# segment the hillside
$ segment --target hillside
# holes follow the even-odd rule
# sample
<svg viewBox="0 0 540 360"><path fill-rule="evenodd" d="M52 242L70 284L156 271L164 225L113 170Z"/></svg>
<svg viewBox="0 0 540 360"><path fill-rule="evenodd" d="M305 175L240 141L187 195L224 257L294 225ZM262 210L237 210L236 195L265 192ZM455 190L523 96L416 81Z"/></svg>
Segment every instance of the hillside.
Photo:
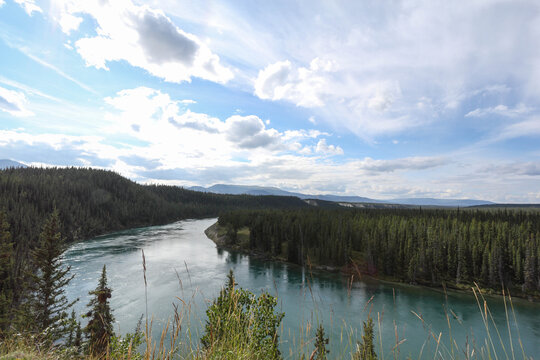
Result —
<svg viewBox="0 0 540 360"><path fill-rule="evenodd" d="M0 159L0 169L14 168L18 168L21 167L25 168L27 167L26 165L19 162L7 159Z"/></svg>
<svg viewBox="0 0 540 360"><path fill-rule="evenodd" d="M76 168L10 168L0 171L0 209L6 211L15 242L20 246L23 239L25 246L32 245L37 238L43 221L52 211L54 207L58 208L63 224L62 232L66 237L68 242L91 237L108 232L134 227L167 223L181 219L217 216L223 211L241 208L259 209L264 208L298 208L309 206L298 198L291 197L232 195L222 195L196 192L173 186L140 185L111 171Z"/></svg>
<svg viewBox="0 0 540 360"><path fill-rule="evenodd" d="M462 207L485 205L495 204L489 201L470 199L447 199L425 198L401 198L386 200L381 200L358 196L348 196L327 194L321 195L306 194L286 191L275 187L268 187L243 185L216 184L207 188L199 186L195 186L188 189L201 192L223 194L235 194L266 195L293 196L302 199L310 199L344 203L365 203L374 204L378 203L383 204L422 206Z"/></svg>

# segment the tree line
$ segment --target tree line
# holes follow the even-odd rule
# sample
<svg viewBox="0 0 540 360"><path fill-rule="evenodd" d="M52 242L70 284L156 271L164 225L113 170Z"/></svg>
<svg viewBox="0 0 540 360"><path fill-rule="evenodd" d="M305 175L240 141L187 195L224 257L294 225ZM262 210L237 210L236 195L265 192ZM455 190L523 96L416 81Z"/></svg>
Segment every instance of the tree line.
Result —
<svg viewBox="0 0 540 360"><path fill-rule="evenodd" d="M355 263L362 271L371 275L389 277L400 281L439 286L443 283L451 285L470 285L476 282L487 288L498 289L502 286L525 293L538 295L540 288L540 213L536 211L506 210L474 210L396 209L342 210L307 209L303 210L278 210L234 211L220 215L219 225L225 227L230 235L234 235L242 227L249 227L249 243L237 244L237 236L229 236L230 245L241 245L247 250L283 258L290 262L303 265L309 262L316 265L345 266Z"/></svg>
<svg viewBox="0 0 540 360"><path fill-rule="evenodd" d="M142 359L143 355L138 353L138 348L145 340L147 344L145 358L154 358L154 350L151 345L148 323L144 334L141 328L141 320L134 332L121 336L115 334L113 312L110 306L112 290L108 285L106 268L104 264L96 289L88 293L92 296L87 306L87 314L75 314L74 310L69 311L77 300L69 302L64 293L73 277L70 273L70 267L62 266L61 259L65 239L59 231L62 223L55 209L42 226L38 245L32 252L29 268L35 271L25 273L26 282L18 304L14 303L15 288L10 269L13 265L13 243L4 212L0 212L0 248L2 252L0 267L0 343L22 334L26 339L26 346L46 349L63 358L120 359ZM279 360L283 358L279 349L279 326L285 314L276 312L277 298L266 292L258 295L238 287L231 269L225 286L206 311L207 317L204 332L200 338L202 358L229 358L232 353L249 358ZM377 359L373 345L373 323L369 317L364 324L364 334L351 355L354 359L363 360ZM315 347L309 359L327 359L327 348L328 340L325 336L323 325L319 324L315 336ZM170 356L178 353L175 345L181 324L179 315L176 311L173 332L172 348L168 350ZM85 327L81 326L80 316L88 319Z"/></svg>
<svg viewBox="0 0 540 360"><path fill-rule="evenodd" d="M96 290L90 292L92 298L88 305L89 311L85 316L90 319L84 328L72 307L77 300L69 302L65 294L66 288L73 278L68 267L62 266L61 257L64 251L65 239L60 232L61 222L56 209L46 220L42 227L37 246L32 250L19 277L14 277L13 267L16 263L14 256L14 243L10 231L5 212L0 212L0 341L4 341L18 333L27 338L32 338L36 343L46 347L52 346L60 341L68 348L72 349L74 356L85 352L100 357L106 352L114 335L112 324L114 319L109 304L111 289L107 286L106 269L105 264Z"/></svg>
<svg viewBox="0 0 540 360"><path fill-rule="evenodd" d="M205 193L187 190L176 186L154 185L140 185L111 171L86 168L37 168L11 168L0 171L0 209L5 210L16 243L25 242L31 243L36 240L44 220L50 215L54 208L58 209L62 219L61 231L69 242L96 236L108 232L141 226L164 224L181 219L217 216L224 211L243 208L257 209L266 208L298 208L308 206L302 200L292 197L232 195Z"/></svg>
<svg viewBox="0 0 540 360"><path fill-rule="evenodd" d="M105 233L134 227L163 224L183 219L217 216L223 211L242 208L260 209L265 208L298 208L307 206L302 200L291 197L235 195L224 195L196 192L174 186L152 185L140 185L111 171L77 168L10 168L0 171L0 332L32 323L39 324L39 328L46 328L50 325L47 321L58 322L46 312L30 321L23 315L37 313L30 311L34 297L41 297L42 303L54 302L67 312L69 305L54 297L62 295L54 292L43 293L38 290L40 279L35 275L44 273L43 262L51 261L51 248L44 248L44 238L49 239L56 252L62 253L70 242L81 240ZM56 268L58 272L54 280L59 286L68 282L67 274ZM56 267L60 266L58 258L49 266Z"/></svg>

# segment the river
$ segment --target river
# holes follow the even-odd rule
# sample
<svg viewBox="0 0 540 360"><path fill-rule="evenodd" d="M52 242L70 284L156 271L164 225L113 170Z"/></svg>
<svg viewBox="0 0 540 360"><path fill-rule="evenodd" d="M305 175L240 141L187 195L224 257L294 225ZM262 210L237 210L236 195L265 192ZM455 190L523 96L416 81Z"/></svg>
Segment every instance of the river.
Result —
<svg viewBox="0 0 540 360"><path fill-rule="evenodd" d="M95 288L103 265L106 264L109 284L113 290L111 305L116 320L115 329L120 333L132 332L146 307L142 260L142 250L146 259L148 311L154 319L153 332L159 333L164 323L173 313L173 305L189 304L189 316L185 318L182 331L191 335L192 342L199 338L207 305L217 296L226 279L229 269L233 269L239 286L258 294L265 290L279 297L278 309L286 313L281 328L280 347L285 358L295 358L300 349L309 354L312 349L313 326L321 321L330 340L330 358L347 358L355 338L360 336L362 323L370 313L375 322L378 358L404 358L410 354L414 358L432 358L436 349L446 358L456 355L463 359L466 344L497 348L500 358L505 358L497 332L489 319L490 342L476 298L472 295L404 285L387 284L375 281L356 281L350 286L347 278L337 274L317 271L309 272L298 266L276 262L269 262L217 249L214 243L205 236L204 230L214 223L216 219L182 221L167 225L133 229L99 237L72 245L64 255L64 263L71 266L74 277L66 292L69 299L80 298L75 308L78 314L84 314L90 297L87 293ZM511 336L513 340L510 345L504 304L501 298L491 297L486 300L509 358L512 346L517 358L523 358L519 338L527 356L536 357L540 352L540 305L517 299L513 300L514 312L509 312ZM438 348L435 339L440 335L441 342ZM399 345L396 349L396 333Z"/></svg>

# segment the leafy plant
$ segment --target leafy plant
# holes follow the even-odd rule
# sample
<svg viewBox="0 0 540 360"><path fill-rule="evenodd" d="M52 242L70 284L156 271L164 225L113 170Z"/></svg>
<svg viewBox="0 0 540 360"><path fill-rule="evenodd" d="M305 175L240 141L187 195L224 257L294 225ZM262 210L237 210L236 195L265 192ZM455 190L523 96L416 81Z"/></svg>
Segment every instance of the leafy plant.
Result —
<svg viewBox="0 0 540 360"><path fill-rule="evenodd" d="M218 354L224 354L231 350L236 351L245 350L255 358L274 359L282 359L278 346L279 336L277 330L285 313L275 313L277 299L264 291L259 297L246 290L236 288L234 276L231 269L226 286L222 289L219 296L207 310L208 319L205 328L205 333L200 340L208 355L218 357Z"/></svg>

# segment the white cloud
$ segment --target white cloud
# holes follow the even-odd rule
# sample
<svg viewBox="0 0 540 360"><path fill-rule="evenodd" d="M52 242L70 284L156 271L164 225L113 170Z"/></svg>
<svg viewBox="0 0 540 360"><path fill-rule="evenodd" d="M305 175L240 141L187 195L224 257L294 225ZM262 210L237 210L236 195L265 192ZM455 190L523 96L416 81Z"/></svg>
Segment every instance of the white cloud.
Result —
<svg viewBox="0 0 540 360"><path fill-rule="evenodd" d="M467 113L464 117L483 117L489 115L495 115L511 117L515 117L524 115L531 112L533 110L521 103L514 108L510 108L505 105L498 105L494 107L482 108L478 108L474 110Z"/></svg>
<svg viewBox="0 0 540 360"><path fill-rule="evenodd" d="M538 161L534 162L534 161L525 162L521 161L514 161L516 162L493 164L483 167L478 170L479 173L486 173L491 175L491 176L495 175L499 176L503 175L522 176L520 175L531 176L540 176L540 162Z"/></svg>
<svg viewBox="0 0 540 360"><path fill-rule="evenodd" d="M308 130L300 129L302 130L286 130L284 133L283 137L285 140L294 139L299 139L310 138L314 139L321 136L330 136L331 134L317 130L312 129Z"/></svg>
<svg viewBox="0 0 540 360"><path fill-rule="evenodd" d="M518 162L514 163L494 162L487 168L484 160L462 167L441 158L409 158L349 160L343 163L335 163L326 158L300 155L304 153L309 154L311 150L304 146L298 154L264 153L257 149L252 149L239 153L226 141L219 143L224 134L207 134L203 140L213 140L212 144L204 142L205 147L197 149L190 144L186 147L184 143L195 136L170 129L170 139L162 135L147 146L111 146L105 137L71 136L56 134L29 134L22 130L12 131L0 130L0 145L3 155L32 165L89 166L111 169L138 181L182 185L210 185L216 182L272 186L294 189L306 193L332 193L363 196L382 199L417 196L452 198L479 198L489 200L522 202L535 200L538 192L538 178L540 169L537 162ZM518 184L523 193L506 195L508 184ZM251 154L239 162L233 158L241 154ZM435 172L436 168L444 166L444 171ZM487 172L498 176L486 176ZM201 137L196 136L196 141L201 141ZM422 176L413 176L420 171Z"/></svg>
<svg viewBox="0 0 540 360"><path fill-rule="evenodd" d="M358 162L357 165L360 169L376 172L392 172L398 170L424 170L445 165L449 163L447 159L432 157L413 157L396 159L386 160L376 160L368 157L363 160Z"/></svg>
<svg viewBox="0 0 540 360"><path fill-rule="evenodd" d="M333 66L332 62L316 58L310 62L309 68L293 68L290 61L277 62L269 65L264 69L260 71L254 85L255 89L255 93L260 99L281 100L287 100L304 107L316 107L323 106L324 102L323 98L327 81L324 74L332 71Z"/></svg>
<svg viewBox="0 0 540 360"><path fill-rule="evenodd" d="M320 139L317 144L315 150L318 153L326 155L343 155L343 150L341 147L333 145L328 145L326 141L326 139Z"/></svg>
<svg viewBox="0 0 540 360"><path fill-rule="evenodd" d="M259 159L276 156L281 153L307 154L305 150L313 139L323 135L329 136L330 134L311 129L307 130L302 129L280 132L273 128L269 128L260 118L254 115L233 115L224 120L201 113L185 110L180 106L182 101L173 100L169 95L157 90L145 87L121 90L113 97L104 99L111 108L106 117L110 124L102 131L110 136L117 134L127 135L147 142L149 149L147 154L163 162L164 166L172 167L193 162L193 166L201 166L199 158L204 157L206 166L224 165L233 158ZM341 148L327 145L326 153L339 153Z"/></svg>
<svg viewBox="0 0 540 360"><path fill-rule="evenodd" d="M34 12L38 12L41 13L43 12L41 8L37 5L36 5L34 0L13 0L22 7L29 16L32 16Z"/></svg>
<svg viewBox="0 0 540 360"><path fill-rule="evenodd" d="M91 165L97 167L109 168L114 165L115 148L102 143L102 139L98 137L88 136L71 136L59 134L40 134L36 135L27 133L22 130L15 131L11 130L0 130L0 146L4 155L8 158L13 158L22 159L25 163L38 166L42 165L53 166L82 166ZM104 157L103 154L112 154Z"/></svg>
<svg viewBox="0 0 540 360"><path fill-rule="evenodd" d="M266 148L275 149L281 145L281 137L278 131L274 129L266 129L265 125L261 119L254 115L248 116L243 116L235 115L228 118L225 122L226 128L225 133L228 140L238 145L238 147L247 149L260 148Z"/></svg>
<svg viewBox="0 0 540 360"><path fill-rule="evenodd" d="M75 42L77 50L86 62L87 66L91 66L101 69L108 69L107 62L125 60L133 66L143 68L151 74L167 81L177 83L185 81L190 81L193 76L216 82L225 83L234 77L231 70L221 64L219 57L211 51L207 45L196 36L186 32L178 27L161 11L145 6L134 5L130 0L107 2L96 0L81 1L73 0L62 0L56 2L56 11L61 13L61 19L78 14L86 14L97 20L96 36L81 38ZM76 21L72 18L67 27L61 26L67 31L76 28Z"/></svg>
<svg viewBox="0 0 540 360"><path fill-rule="evenodd" d="M26 109L26 105L27 101L24 93L16 91L10 90L0 87L0 110L8 113L14 116L21 117L30 116L34 115L32 112Z"/></svg>
<svg viewBox="0 0 540 360"><path fill-rule="evenodd" d="M465 105L471 103L480 104L479 108L508 97L527 103L538 101L540 93L537 86L540 72L540 54L535 50L540 31L537 2L533 1L514 2L508 1L487 2L481 0L467 2L466 6L435 1L422 1L387 3L342 2L332 6L323 1L312 1L308 10L298 4L288 4L291 17L262 5L264 10L253 13L247 21L230 21L246 14L236 5L223 5L226 9L212 19L212 24L231 34L250 27L249 35L240 41L247 49L228 55L241 63L254 63L262 59L247 59L262 42L270 53L261 58L271 64L259 66L254 83L254 92L260 99L287 101L299 106L311 107L320 122L327 122L339 129L349 130L366 139L428 125L434 126L445 117L452 122ZM320 58L333 64L331 72L309 64L313 58ZM268 28L268 24L273 24L270 38L264 38L259 32ZM176 15L195 21L188 11L184 16L177 11ZM226 45L236 46L229 42L220 46L222 52ZM226 35L216 41L228 39Z"/></svg>
<svg viewBox="0 0 540 360"><path fill-rule="evenodd" d="M0 7L2 7L5 3L5 1L4 0L0 0Z"/></svg>
<svg viewBox="0 0 540 360"><path fill-rule="evenodd" d="M83 20L83 18L78 16L75 16L71 14L63 12L61 16L59 22L60 25L63 32L69 35L71 32L78 29ZM69 49L72 49L71 45Z"/></svg>
<svg viewBox="0 0 540 360"><path fill-rule="evenodd" d="M535 136L540 136L540 117L531 117L526 120L509 125L499 130L497 135L490 139L490 141L497 141L516 138L520 137Z"/></svg>

